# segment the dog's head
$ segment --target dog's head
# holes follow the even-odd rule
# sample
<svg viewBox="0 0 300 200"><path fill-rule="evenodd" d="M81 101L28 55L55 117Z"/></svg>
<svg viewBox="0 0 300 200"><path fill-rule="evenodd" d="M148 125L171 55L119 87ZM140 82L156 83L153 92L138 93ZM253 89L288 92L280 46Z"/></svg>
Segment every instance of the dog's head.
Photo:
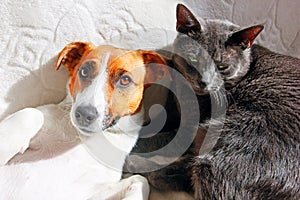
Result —
<svg viewBox="0 0 300 200"><path fill-rule="evenodd" d="M71 115L72 123L84 134L96 133L104 130L112 126L122 117L137 114L140 110L145 88L158 80L170 75L165 61L160 55L153 51L148 51L138 50L134 51L122 49L107 45L97 47L89 43L81 42L69 43L59 54L56 64L56 69L58 69L62 63L70 72L69 92L73 100Z"/></svg>

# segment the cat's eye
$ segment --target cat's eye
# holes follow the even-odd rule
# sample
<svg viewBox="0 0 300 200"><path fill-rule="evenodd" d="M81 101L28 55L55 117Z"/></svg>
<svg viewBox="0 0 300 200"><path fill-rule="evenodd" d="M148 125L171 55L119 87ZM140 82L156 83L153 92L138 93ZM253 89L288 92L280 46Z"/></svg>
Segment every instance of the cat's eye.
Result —
<svg viewBox="0 0 300 200"><path fill-rule="evenodd" d="M197 59L193 57L189 57L189 61L192 63L198 63L198 60Z"/></svg>
<svg viewBox="0 0 300 200"><path fill-rule="evenodd" d="M228 68L229 66L225 64L219 64L221 65L217 65L217 68L220 70L224 70Z"/></svg>

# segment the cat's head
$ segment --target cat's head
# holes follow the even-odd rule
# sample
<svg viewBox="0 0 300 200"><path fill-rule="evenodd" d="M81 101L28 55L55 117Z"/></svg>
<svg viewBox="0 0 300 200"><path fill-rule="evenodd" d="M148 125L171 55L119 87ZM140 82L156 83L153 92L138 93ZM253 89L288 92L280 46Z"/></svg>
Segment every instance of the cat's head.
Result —
<svg viewBox="0 0 300 200"><path fill-rule="evenodd" d="M174 50L177 54L178 52L186 58L188 62L194 66L202 62L201 59L204 59L203 54L205 50L214 62L217 69L220 73L222 78L227 86L232 86L248 73L251 58L250 53L250 48L253 44L254 40L263 29L262 25L253 26L246 28L242 28L226 20L221 20L203 19L194 16L192 12L182 4L177 4L177 20L176 29L179 33L174 43ZM209 69L201 69L201 65L199 69L202 73ZM206 79L212 79L212 77L206 77ZM210 76L212 73L208 73Z"/></svg>

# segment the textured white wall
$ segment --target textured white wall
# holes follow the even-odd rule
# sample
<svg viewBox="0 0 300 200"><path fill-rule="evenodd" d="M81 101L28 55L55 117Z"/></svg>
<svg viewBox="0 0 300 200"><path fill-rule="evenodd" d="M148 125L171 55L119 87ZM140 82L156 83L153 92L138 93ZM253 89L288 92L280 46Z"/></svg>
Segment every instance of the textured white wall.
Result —
<svg viewBox="0 0 300 200"><path fill-rule="evenodd" d="M100 44L112 42L120 46L134 48L158 48L166 45L171 42L175 36L175 9L178 2L184 3L202 17L226 18L242 26L264 23L266 27L258 42L277 51L300 57L300 25L298 21L300 14L298 9L300 1L294 0L254 0L250 1L238 0L224 0L220 1L202 0L188 0L184 1L170 0L81 0L53 0L49 1L37 0L4 0L0 5L0 13L1 17L0 32L0 118L23 107L34 106L59 101L65 96L65 86L68 73L63 68L59 73L53 69L56 55L67 43L78 40L89 41L95 44Z"/></svg>

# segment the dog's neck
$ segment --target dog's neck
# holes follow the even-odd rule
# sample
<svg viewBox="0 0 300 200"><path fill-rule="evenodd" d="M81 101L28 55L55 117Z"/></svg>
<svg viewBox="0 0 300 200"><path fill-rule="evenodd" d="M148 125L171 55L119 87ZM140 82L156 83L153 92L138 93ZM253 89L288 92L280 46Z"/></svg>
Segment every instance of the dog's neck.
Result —
<svg viewBox="0 0 300 200"><path fill-rule="evenodd" d="M103 132L105 137L114 145L121 150L125 152L129 153L134 145L139 135L139 132L142 127L144 122L143 118L144 114L144 109L142 108L140 112L135 114L131 116L126 116L119 119L118 123L113 126L113 127L109 128ZM121 138L120 144L115 143L114 141L118 140L117 139L117 138Z"/></svg>
<svg viewBox="0 0 300 200"><path fill-rule="evenodd" d="M153 85L145 90L144 99L140 110L137 114L121 117L115 125L103 131L104 132L97 133L91 136L86 136L78 132L79 137L90 153L97 159L101 162L110 166L118 170L122 170L124 162L126 157L130 152L134 146L139 136L140 131L144 123L148 123L151 119L149 119L149 110L151 106L158 103L164 106L167 98L168 90L164 87L157 85ZM67 110L71 110L71 106L73 101L71 96L69 92L66 97L59 105ZM154 112L154 117L158 114Z"/></svg>
<svg viewBox="0 0 300 200"><path fill-rule="evenodd" d="M86 146L88 151L99 161L110 167L115 169L121 171L126 157L130 152L135 144L138 138L140 129L142 128L143 120L143 108L141 111L135 115L122 117L115 125L107 129L100 133L97 133L92 136L88 137L89 136L80 135L84 145Z"/></svg>

